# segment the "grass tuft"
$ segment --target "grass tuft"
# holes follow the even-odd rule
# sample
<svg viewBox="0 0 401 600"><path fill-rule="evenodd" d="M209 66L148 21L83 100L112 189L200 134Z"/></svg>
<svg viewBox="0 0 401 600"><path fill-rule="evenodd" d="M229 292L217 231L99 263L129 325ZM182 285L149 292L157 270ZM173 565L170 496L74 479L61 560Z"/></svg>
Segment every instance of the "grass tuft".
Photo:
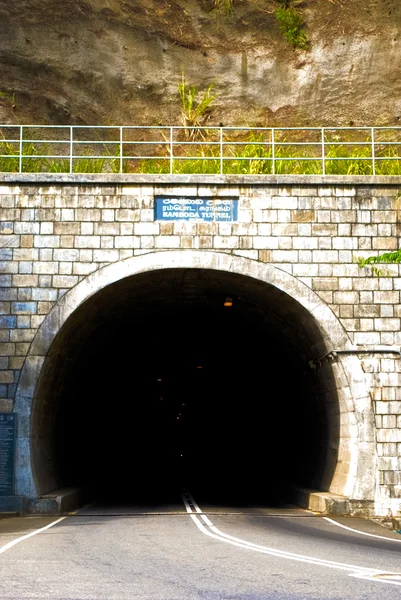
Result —
<svg viewBox="0 0 401 600"><path fill-rule="evenodd" d="M281 6L275 10L275 16L279 24L282 34L293 47L305 50L309 49L309 42L304 27L303 20L301 16L294 7L288 6Z"/></svg>

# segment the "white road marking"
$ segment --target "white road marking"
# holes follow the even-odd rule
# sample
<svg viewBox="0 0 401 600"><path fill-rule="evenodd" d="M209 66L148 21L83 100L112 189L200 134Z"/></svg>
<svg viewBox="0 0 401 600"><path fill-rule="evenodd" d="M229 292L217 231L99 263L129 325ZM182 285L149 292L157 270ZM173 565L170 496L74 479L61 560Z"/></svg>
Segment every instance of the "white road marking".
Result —
<svg viewBox="0 0 401 600"><path fill-rule="evenodd" d="M401 543L401 539L396 539L378 535L351 528L347 526L337 522L327 517L323 517L325 520L341 528L343 528L349 531L357 533L361 535L363 535L388 541L397 543Z"/></svg>
<svg viewBox="0 0 401 600"><path fill-rule="evenodd" d="M45 526L30 533L20 537L12 541L5 545L0 548L0 554L5 552L17 544L25 540L46 530L52 527L66 518L67 517L62 517L57 520Z"/></svg>
<svg viewBox="0 0 401 600"><path fill-rule="evenodd" d="M194 522L201 532L208 536L223 542L242 548L284 559L298 562L302 562L339 570L348 571L348 576L357 577L366 580L401 586L401 582L392 580L379 578L380 575L397 576L400 574L391 572L354 565L321 559L300 554L293 553L255 544L229 535L222 532L217 528L213 524L203 513L190 494L186 491L182 496L185 507ZM206 523L208 529L202 524L201 519ZM191 505L193 506L194 510L192 510Z"/></svg>

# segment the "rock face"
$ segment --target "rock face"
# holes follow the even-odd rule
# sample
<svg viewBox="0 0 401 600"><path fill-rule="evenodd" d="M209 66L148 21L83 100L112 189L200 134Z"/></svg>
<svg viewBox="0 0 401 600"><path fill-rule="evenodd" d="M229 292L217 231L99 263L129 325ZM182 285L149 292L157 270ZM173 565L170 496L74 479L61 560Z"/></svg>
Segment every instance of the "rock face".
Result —
<svg viewBox="0 0 401 600"><path fill-rule="evenodd" d="M89 124L180 124L181 106L177 87L184 71L187 81L203 92L211 82L217 95L209 117L209 124L264 126L299 126L397 125L401 123L401 3L397 0L291 0L303 18L310 45L308 50L294 49L283 36L274 14L279 0L233 0L232 15L215 9L215 0L44 0L40 2L0 0L0 121L5 123Z"/></svg>

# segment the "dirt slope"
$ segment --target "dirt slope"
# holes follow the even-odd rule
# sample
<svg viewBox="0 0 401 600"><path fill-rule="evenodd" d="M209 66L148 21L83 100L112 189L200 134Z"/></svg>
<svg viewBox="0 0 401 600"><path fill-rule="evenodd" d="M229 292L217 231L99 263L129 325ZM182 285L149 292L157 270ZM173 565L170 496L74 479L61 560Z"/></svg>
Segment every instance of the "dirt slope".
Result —
<svg viewBox="0 0 401 600"><path fill-rule="evenodd" d="M309 50L293 49L283 37L274 14L278 0L233 0L233 16L213 11L214 0L44 0L40 2L0 0L0 123L98 124L177 124L180 120L180 105L177 88L183 70L188 81L204 90L212 81L218 94L209 123L279 126L302 125L400 125L401 107L401 2L397 0L308 0L297 4L297 9L303 17L310 42Z"/></svg>

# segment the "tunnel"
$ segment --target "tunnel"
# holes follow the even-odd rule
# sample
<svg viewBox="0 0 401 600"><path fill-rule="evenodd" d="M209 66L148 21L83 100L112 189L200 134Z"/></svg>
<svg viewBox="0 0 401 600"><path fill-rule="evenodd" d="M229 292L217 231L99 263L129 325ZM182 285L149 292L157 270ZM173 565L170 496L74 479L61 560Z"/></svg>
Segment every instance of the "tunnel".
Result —
<svg viewBox="0 0 401 600"><path fill-rule="evenodd" d="M310 362L326 344L317 321L294 298L266 282L244 275L207 269L169 268L128 276L99 290L74 311L57 334L45 360L36 389L32 415L32 459L35 482L41 495L66 486L80 488L85 502L160 504L172 502L183 487L191 490L201 502L237 506L290 504L294 487L328 491L337 463L339 443L339 411L334 395L328 403L327 389L335 389L334 376L327 370L323 384Z"/></svg>

